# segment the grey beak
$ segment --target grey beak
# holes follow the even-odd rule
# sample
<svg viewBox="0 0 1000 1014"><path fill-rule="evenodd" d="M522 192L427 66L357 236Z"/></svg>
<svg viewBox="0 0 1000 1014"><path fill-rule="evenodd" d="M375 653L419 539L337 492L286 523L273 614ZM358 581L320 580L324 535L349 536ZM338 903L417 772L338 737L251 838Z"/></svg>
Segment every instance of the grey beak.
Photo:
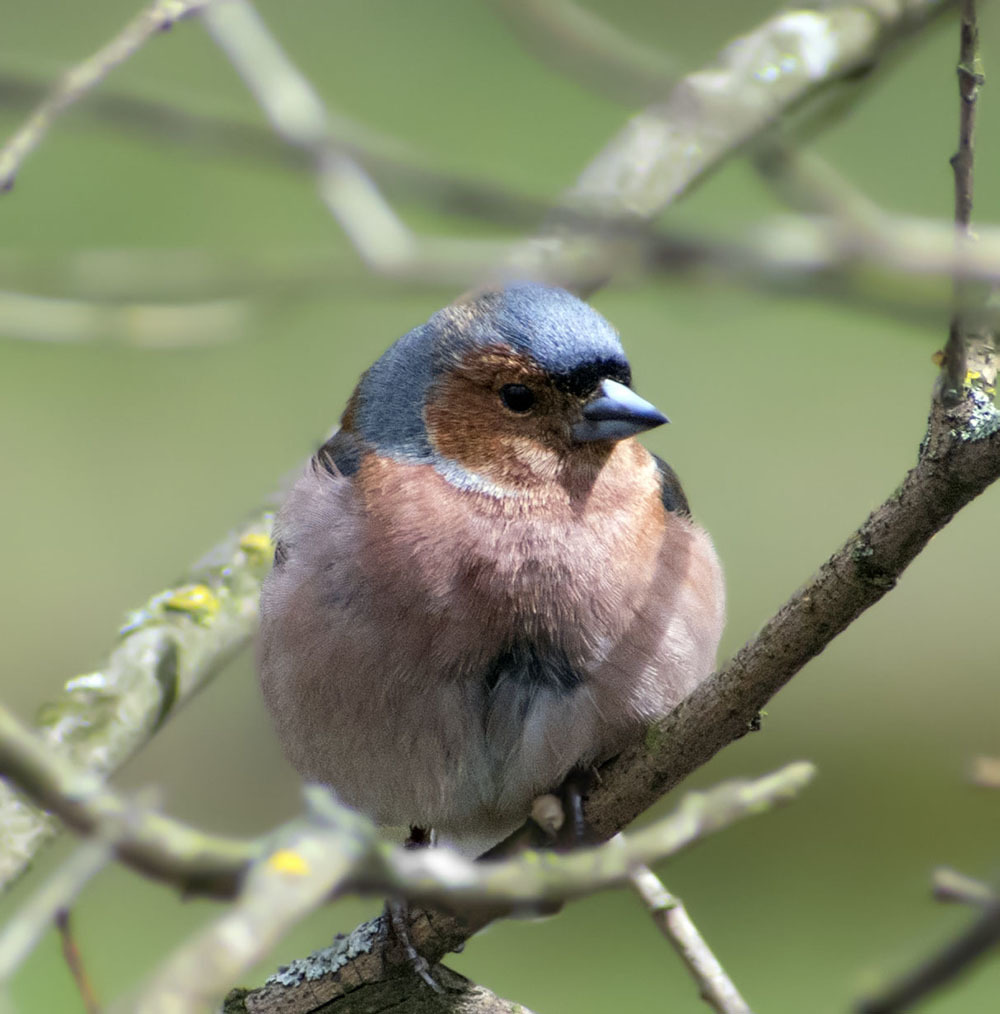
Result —
<svg viewBox="0 0 1000 1014"><path fill-rule="evenodd" d="M625 385L606 378L601 383L594 396L584 406L582 412L583 420L572 427L572 437L579 442L605 440L616 441L630 437L668 422L668 418L650 403L640 397Z"/></svg>

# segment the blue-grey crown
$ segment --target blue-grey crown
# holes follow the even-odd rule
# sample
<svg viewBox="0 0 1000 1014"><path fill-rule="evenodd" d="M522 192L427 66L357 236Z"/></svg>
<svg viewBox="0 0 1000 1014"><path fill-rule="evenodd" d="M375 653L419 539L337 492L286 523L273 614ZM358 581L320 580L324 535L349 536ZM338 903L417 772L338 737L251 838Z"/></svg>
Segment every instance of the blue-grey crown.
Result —
<svg viewBox="0 0 1000 1014"><path fill-rule="evenodd" d="M558 382L563 381L569 388L584 387L605 375L629 383L629 367L616 331L598 312L566 290L530 282L520 282L481 294L460 313L448 306L395 342L363 376L357 422L360 435L383 451L411 460L429 460L432 456L424 425L423 404L432 381L472 347L503 343L529 355Z"/></svg>

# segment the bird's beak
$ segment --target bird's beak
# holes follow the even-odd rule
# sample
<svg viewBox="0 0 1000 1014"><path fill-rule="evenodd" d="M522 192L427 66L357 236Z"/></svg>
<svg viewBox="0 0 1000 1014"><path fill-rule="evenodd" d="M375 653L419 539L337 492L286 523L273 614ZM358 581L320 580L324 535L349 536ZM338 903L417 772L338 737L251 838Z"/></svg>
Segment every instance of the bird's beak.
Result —
<svg viewBox="0 0 1000 1014"><path fill-rule="evenodd" d="M668 418L653 405L637 395L627 386L609 379L605 379L582 409L583 420L573 425L572 430L573 439L579 442L585 442L605 440L616 441L630 437L668 422Z"/></svg>

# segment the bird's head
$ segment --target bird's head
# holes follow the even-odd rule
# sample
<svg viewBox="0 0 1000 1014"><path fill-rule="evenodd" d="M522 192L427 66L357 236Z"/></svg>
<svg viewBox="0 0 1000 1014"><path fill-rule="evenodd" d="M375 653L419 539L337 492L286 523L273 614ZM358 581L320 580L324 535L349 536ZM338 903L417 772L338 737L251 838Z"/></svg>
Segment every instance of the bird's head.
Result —
<svg viewBox="0 0 1000 1014"><path fill-rule="evenodd" d="M514 492L540 481L550 481L577 464L593 465L607 457L617 442L669 421L662 413L631 390L631 370L615 330L599 313L563 289L525 282L473 294L445 308L391 346L365 374L342 423L383 454L410 462L433 463L445 477L459 485Z"/></svg>

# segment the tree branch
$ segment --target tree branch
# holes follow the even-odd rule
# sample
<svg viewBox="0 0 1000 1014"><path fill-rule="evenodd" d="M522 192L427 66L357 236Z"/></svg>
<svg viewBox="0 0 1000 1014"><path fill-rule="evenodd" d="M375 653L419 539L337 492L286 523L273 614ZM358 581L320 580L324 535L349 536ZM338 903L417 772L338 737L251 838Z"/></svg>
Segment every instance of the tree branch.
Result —
<svg viewBox="0 0 1000 1014"><path fill-rule="evenodd" d="M526 49L533 51L548 65L602 94L630 104L645 103L663 96L675 81L678 73L672 62L661 52L629 37L590 11L569 0L491 0L492 6L508 23Z"/></svg>
<svg viewBox="0 0 1000 1014"><path fill-rule="evenodd" d="M2 338L56 343L109 342L150 349L206 346L237 339L246 333L250 321L249 305L242 300L220 299L186 305L131 302L121 304L65 298L54 298L0 290L0 315Z"/></svg>
<svg viewBox="0 0 1000 1014"><path fill-rule="evenodd" d="M627 882L638 868L673 855L702 838L793 798L815 773L811 765L801 762L754 781L739 780L686 796L676 812L629 836L563 855L546 852L476 863L446 849L411 850L381 840L371 821L336 802L327 790L314 786L308 789L309 813L254 842L212 836L127 802L89 773L81 773L49 751L8 712L0 708L0 771L82 833L96 835L99 849L82 851L53 881L0 939L0 983L30 950L53 911L63 911L89 878L106 862L110 851L137 870L182 886L183 890L236 898L236 904L167 960L152 978L133 1009L148 1014L199 1010L221 998L234 980L262 958L286 932L335 893L370 892L463 910L462 923L468 931L512 910L549 905ZM284 973L281 983L308 984L309 1004L315 999L315 990L302 964ZM404 949L397 944L392 955L381 954L379 967L408 967ZM393 937L368 930L368 946L393 947ZM697 974L709 973L702 954L693 965ZM252 994L244 998L248 1010L260 999ZM713 989L719 985L720 972L712 976Z"/></svg>
<svg viewBox="0 0 1000 1014"><path fill-rule="evenodd" d="M306 857L311 850L356 857L336 878L344 890L401 896L418 902L458 906L515 906L562 901L624 883L634 867L659 861L677 853L700 838L793 798L814 776L813 766L803 761L756 780L732 780L709 791L687 794L676 813L628 836L595 848L475 863L447 849L412 850L381 840L371 821L336 802L324 788L308 786L309 819L292 822L255 840L210 835L124 799L90 771L79 771L26 728L7 709L0 707L0 773L79 833L108 839L119 859L140 872L180 887L185 893L227 898L241 895L245 878L276 855L296 854L296 873L322 865Z"/></svg>
<svg viewBox="0 0 1000 1014"><path fill-rule="evenodd" d="M976 0L962 0L958 74L960 103L958 151L950 159L954 174L956 245L960 251L973 239L971 227L973 195L975 140L975 116L979 89L985 81L979 47ZM968 373L967 346L970 323L963 309L970 299L966 279L955 277L955 305L943 358L941 396L952 403L959 397Z"/></svg>
<svg viewBox="0 0 1000 1014"><path fill-rule="evenodd" d="M113 70L131 56L160 31L170 28L179 20L205 7L212 0L156 0L153 4L141 12L107 44L96 53L63 75L47 98L16 133L0 149L0 191L9 190L23 162L41 141L58 116L97 85Z"/></svg>
<svg viewBox="0 0 1000 1014"><path fill-rule="evenodd" d="M117 768L150 738L176 707L185 702L249 640L256 621L259 585L271 562L270 512L263 512L221 544L189 572L182 583L155 596L132 613L102 668L69 681L62 696L48 703L39 711L37 732L46 756L64 758L78 771L87 773L93 786ZM0 884L8 885L22 873L38 849L55 835L55 828L50 818L22 800L8 784L0 784Z"/></svg>
<svg viewBox="0 0 1000 1014"><path fill-rule="evenodd" d="M932 888L935 899L942 901L978 906L1000 903L997 891L989 885L952 869L943 867L934 871L932 879Z"/></svg>
<svg viewBox="0 0 1000 1014"><path fill-rule="evenodd" d="M913 970L905 974L882 993L858 1003L857 1014L902 1014L920 1000L953 980L996 945L1000 939L1000 904L994 903L985 907L982 913L955 939L948 943Z"/></svg>
<svg viewBox="0 0 1000 1014"><path fill-rule="evenodd" d="M976 757L971 766L970 779L973 783L981 787L991 789L1000 789L1000 758L987 756Z"/></svg>
<svg viewBox="0 0 1000 1014"><path fill-rule="evenodd" d="M111 861L113 855L110 843L104 836L99 834L80 845L7 921L0 935L0 991L6 990L10 979L32 952L44 934L51 929L61 911L68 910L84 886Z"/></svg>
<svg viewBox="0 0 1000 1014"><path fill-rule="evenodd" d="M752 1014L749 1006L734 985L690 918L682 901L668 891L656 875L647 867L637 867L631 878L634 889L649 909L655 923L674 948L698 985L701 997L719 1014Z"/></svg>
<svg viewBox="0 0 1000 1014"><path fill-rule="evenodd" d="M436 160L395 137L376 130L326 106L326 115L330 131L345 151L363 165L385 189L407 198L414 198L447 214L477 217L509 227L533 228L550 207L542 198L514 190L498 181L458 174L438 165ZM178 109L166 102L103 90L93 95L78 113L151 140L184 146L213 155L300 171L314 171L310 154L290 145L265 124L241 122L233 116ZM32 74L0 69L0 106L34 105L44 100L48 89ZM316 251L312 256L324 256L323 251ZM276 269L282 264L274 257Z"/></svg>
<svg viewBox="0 0 1000 1014"><path fill-rule="evenodd" d="M589 164L563 199L563 205L578 213L651 221L727 159L791 112L862 68L870 68L894 43L954 6L953 0L890 0L876 5L846 2L826 5L820 10L784 11L724 48L713 65L682 77L667 99L638 112ZM604 237L580 233L555 216L551 230L530 243L538 276L572 284L585 294L605 283L610 278L608 246L614 246Z"/></svg>
<svg viewBox="0 0 1000 1014"><path fill-rule="evenodd" d="M653 852L665 857L743 816L757 813L791 797L812 776L812 765L797 763L759 780L726 783L705 793L689 793L672 815L628 836L617 836L603 845L562 854L528 852L510 859L471 863L446 850L395 850L382 855L392 859L398 867L393 893L446 903L450 912L463 908L462 915L422 909L410 912L410 936L420 954L433 966L479 929L512 909L559 901L632 880L637 869L653 861ZM337 1000L339 1012L369 1010L369 988L412 970L406 952L395 942L384 917L361 925L347 937L338 938L331 947L290 964L269 979L262 988L241 995L239 1010L252 1014L305 1014ZM712 972L706 947L694 959L698 975L711 976L713 990L735 1003L719 975ZM437 896L428 893L428 876L438 872L442 888ZM732 1005L721 1010L736 1012L741 1009ZM689 932L684 943L694 946Z"/></svg>

